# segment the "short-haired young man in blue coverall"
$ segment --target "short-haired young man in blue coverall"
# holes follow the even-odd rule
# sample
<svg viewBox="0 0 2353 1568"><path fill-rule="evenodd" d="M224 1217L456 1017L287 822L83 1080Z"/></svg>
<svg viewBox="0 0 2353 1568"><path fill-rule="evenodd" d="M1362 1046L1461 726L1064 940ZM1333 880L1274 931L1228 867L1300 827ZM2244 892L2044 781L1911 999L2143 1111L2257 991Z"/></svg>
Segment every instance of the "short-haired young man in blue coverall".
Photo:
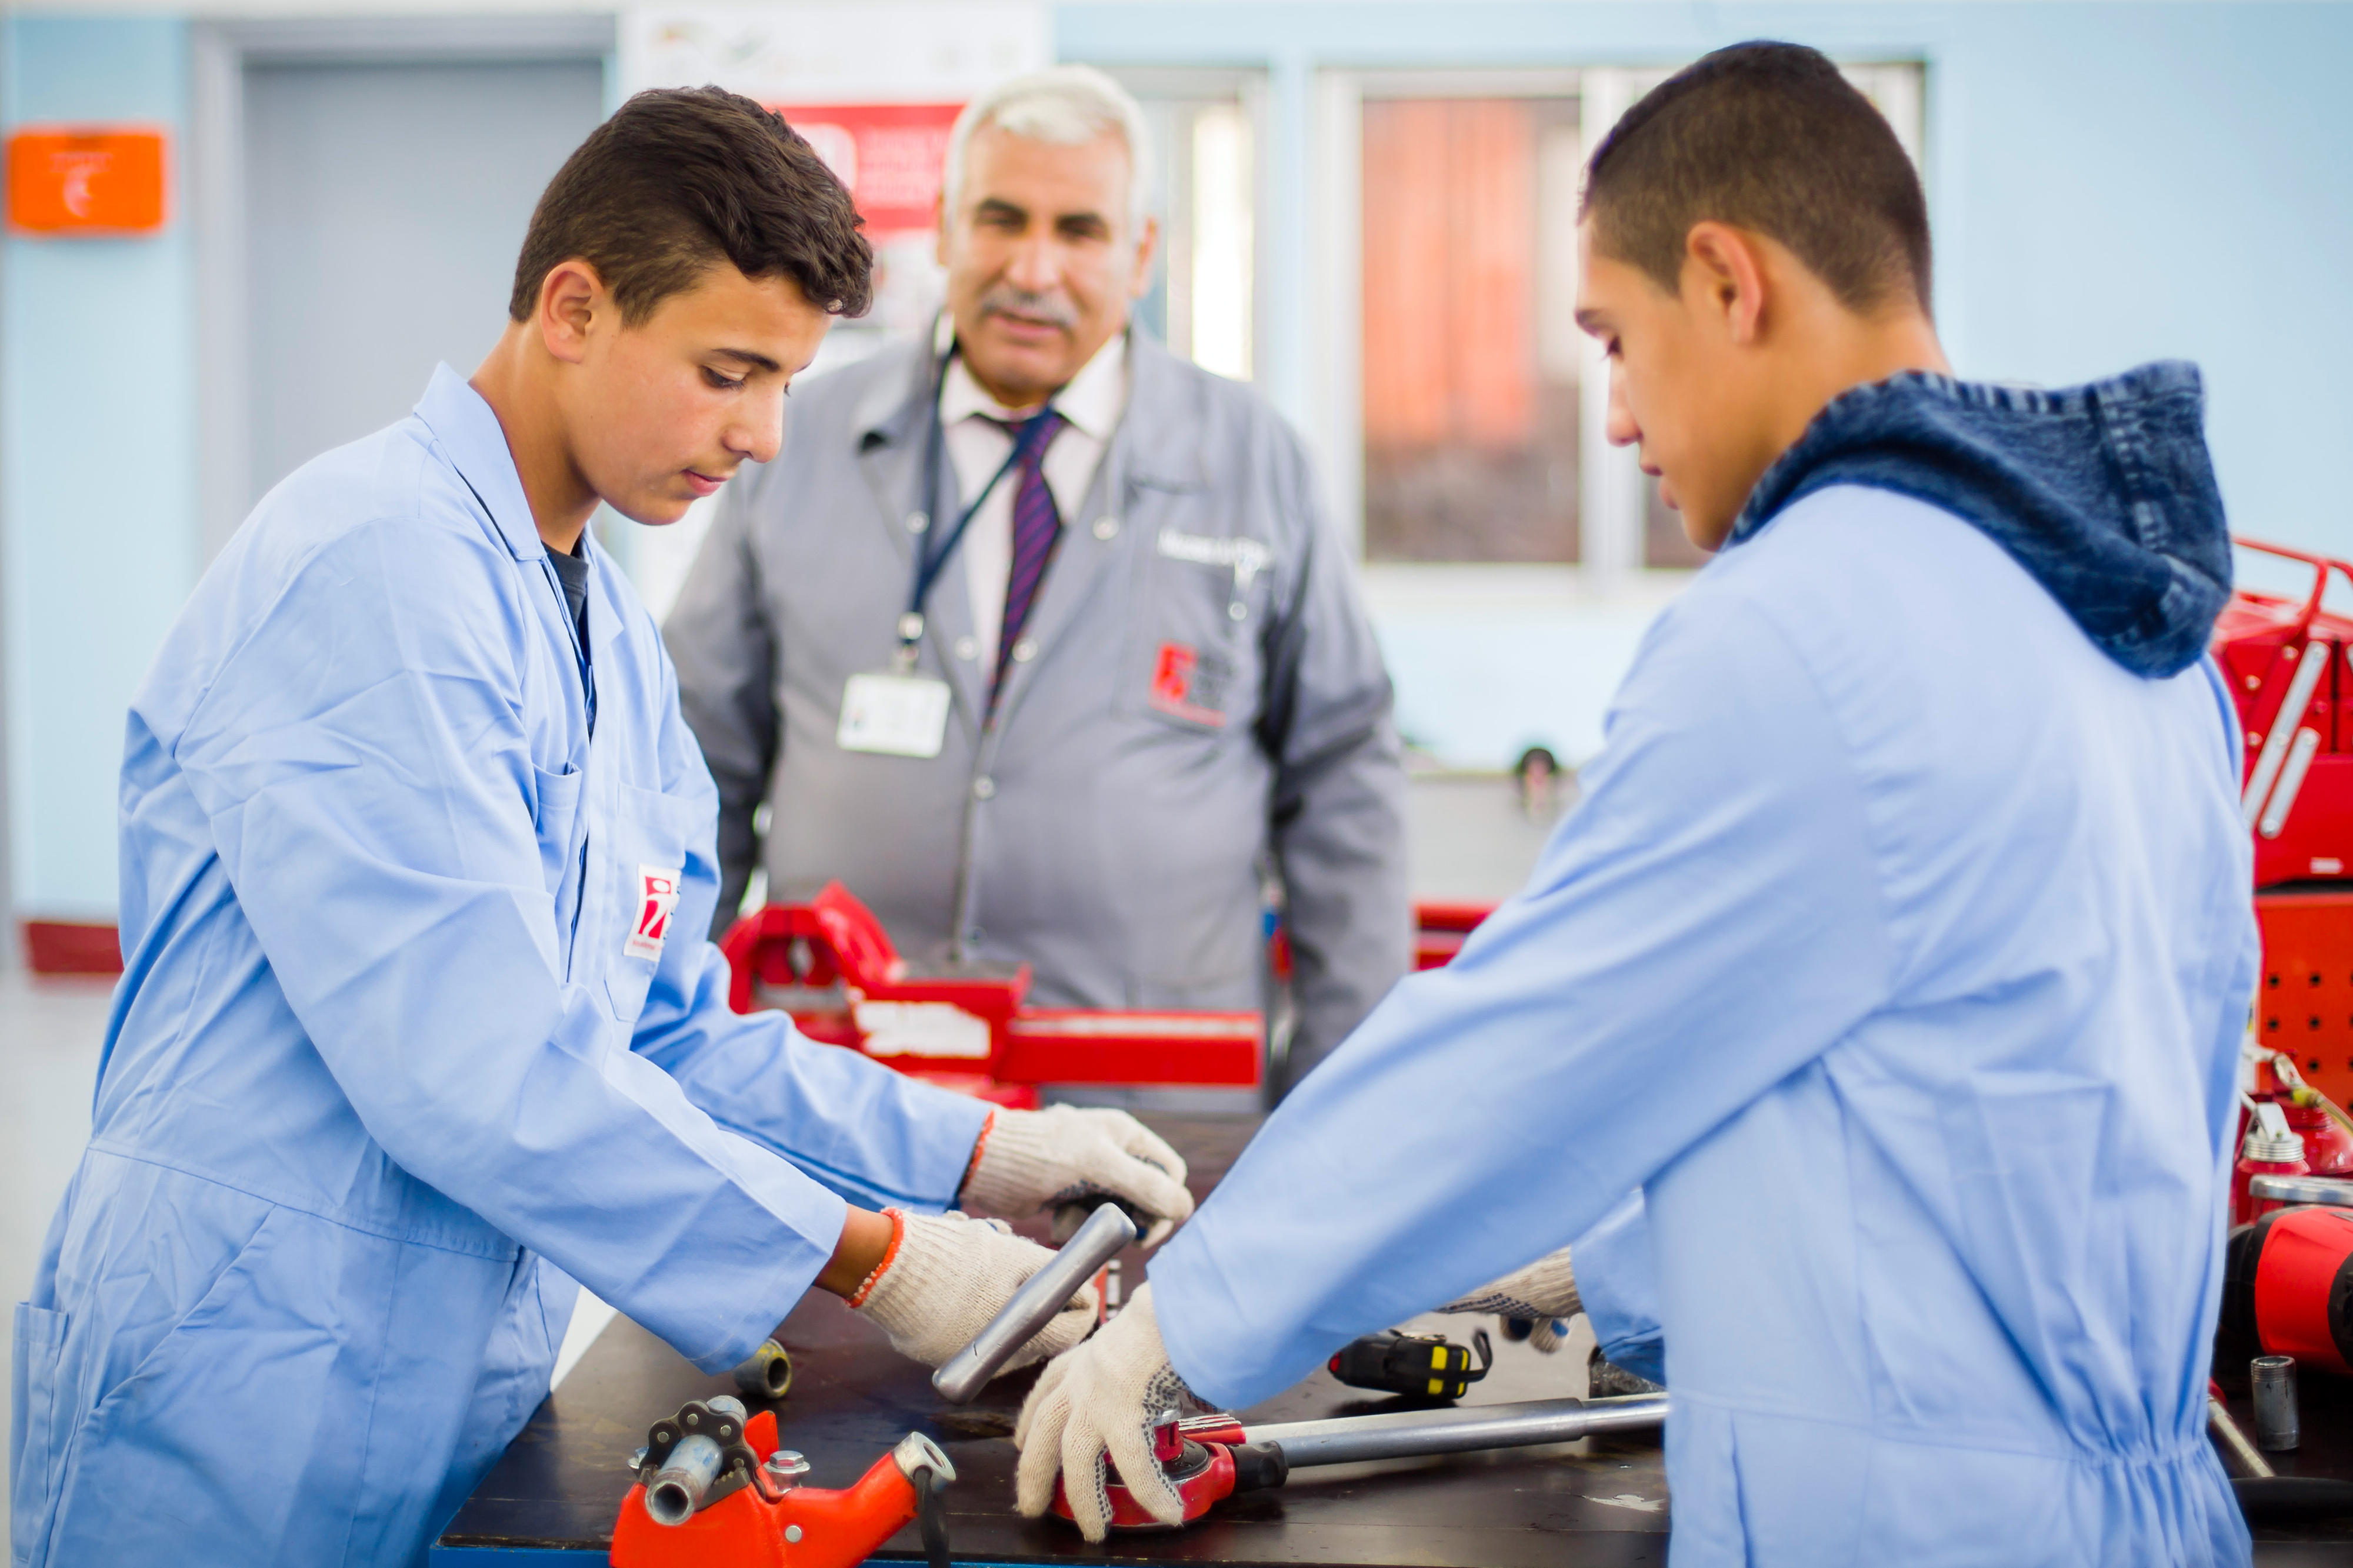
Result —
<svg viewBox="0 0 2353 1568"><path fill-rule="evenodd" d="M1292 1384L1340 1343L1519 1268L1467 1303L1564 1304L1556 1250L1641 1187L1663 1331L1675 1564L2244 1563L2250 1541L2204 1430L2205 1383L2221 1285L2224 1168L2233 1075L2256 960L2232 706L2204 649L2231 569L2193 368L2158 363L2100 384L2051 393L1953 380L1931 327L1926 213L1915 172L1874 110L1813 50L1760 43L1715 53L1645 97L1596 151L1588 174L1579 320L1609 353L1613 440L1636 443L1697 542L1722 552L1649 634L1609 716L1606 748L1527 885L1441 970L1407 980L1283 1105L1111 1326L1049 1367L1022 1413L1020 1505L1041 1511L1060 1470L1082 1520L1099 1532L1102 1456L1165 1514L1143 1423L1180 1392L1238 1408Z"/></svg>
<svg viewBox="0 0 2353 1568"><path fill-rule="evenodd" d="M542 1401L580 1280L709 1371L746 1358L813 1282L844 1296L907 1353L935 1363L959 1349L1050 1253L946 1206L1021 1215L1064 1192L1117 1192L1166 1221L1189 1212L1177 1156L1121 1112L1000 1112L797 1037L781 1014L732 1014L724 963L704 940L715 901L715 798L654 624L585 526L599 500L641 523L670 522L744 462L776 453L786 391L837 312L864 308L871 260L846 194L802 141L750 100L704 89L640 94L589 138L552 182L531 222L502 339L469 383L443 366L409 419L308 464L269 493L203 580L132 703L121 785L121 927L125 961L97 1089L93 1134L15 1325L11 1544L15 1564L422 1564L430 1537ZM1075 1342L1093 1318L1083 1298L1024 1350L1029 1360Z"/></svg>

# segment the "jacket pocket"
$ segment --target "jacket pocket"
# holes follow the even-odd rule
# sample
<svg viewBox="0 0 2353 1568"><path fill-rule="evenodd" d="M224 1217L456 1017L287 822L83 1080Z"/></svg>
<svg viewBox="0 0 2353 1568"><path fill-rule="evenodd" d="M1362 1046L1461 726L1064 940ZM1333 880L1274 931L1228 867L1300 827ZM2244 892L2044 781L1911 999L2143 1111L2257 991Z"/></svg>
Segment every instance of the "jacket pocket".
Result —
<svg viewBox="0 0 2353 1568"><path fill-rule="evenodd" d="M289 1240L290 1224L324 1224L258 1202L259 1222L191 1304L90 1409L70 1452L58 1468L57 1500L68 1511L57 1525L59 1550L74 1562L86 1561L92 1538L104 1534L111 1503L105 1500L125 1474L142 1474L142 1506L166 1517L203 1519L218 1513L222 1500L202 1472L188 1465L140 1466L140 1458L155 1454L189 1455L217 1450L226 1434L239 1433L251 1450L249 1485L263 1486L279 1435L267 1430L272 1407L310 1411L322 1407L323 1372L333 1364L337 1343L325 1318L305 1296L303 1265L288 1268L276 1256ZM288 1307L313 1309L292 1333L286 1320Z"/></svg>
<svg viewBox="0 0 2353 1568"><path fill-rule="evenodd" d="M672 942L698 943L703 935L673 921L685 885L691 840L705 826L702 804L650 789L620 784L602 873L611 880L617 918L607 923L613 928L598 934L605 950L596 955L614 1016L622 1023L634 1023L643 1011L648 992Z"/></svg>
<svg viewBox="0 0 2353 1568"><path fill-rule="evenodd" d="M1187 532L1173 525L1160 529L1139 574L1140 600L1120 674L1122 708L1205 737L1247 736L1260 713L1262 677L1260 638L1271 597L1272 548L1251 537ZM1236 552L1242 552L1240 572L1233 564Z"/></svg>
<svg viewBox="0 0 2353 1568"><path fill-rule="evenodd" d="M534 825L546 887L552 895L560 891L574 858L575 834L585 774L578 769L556 774L533 764Z"/></svg>
<svg viewBox="0 0 2353 1568"><path fill-rule="evenodd" d="M47 1556L47 1541L56 1493L55 1476L59 1447L56 1431L58 1412L72 1403L59 1398L57 1385L69 1321L65 1313L18 1302L14 1310L10 1450L11 1500L11 1560L16 1568L40 1568Z"/></svg>

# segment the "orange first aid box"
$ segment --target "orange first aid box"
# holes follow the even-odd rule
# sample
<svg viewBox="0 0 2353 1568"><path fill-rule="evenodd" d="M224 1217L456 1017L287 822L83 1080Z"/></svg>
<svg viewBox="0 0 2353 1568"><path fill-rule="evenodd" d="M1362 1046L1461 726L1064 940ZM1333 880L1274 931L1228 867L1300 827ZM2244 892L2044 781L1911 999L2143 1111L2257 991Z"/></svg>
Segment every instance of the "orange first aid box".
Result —
<svg viewBox="0 0 2353 1568"><path fill-rule="evenodd" d="M10 226L20 232L50 235L116 235L152 232L164 226L165 205L165 134L160 130L132 127L29 126L13 131L7 140L6 172Z"/></svg>

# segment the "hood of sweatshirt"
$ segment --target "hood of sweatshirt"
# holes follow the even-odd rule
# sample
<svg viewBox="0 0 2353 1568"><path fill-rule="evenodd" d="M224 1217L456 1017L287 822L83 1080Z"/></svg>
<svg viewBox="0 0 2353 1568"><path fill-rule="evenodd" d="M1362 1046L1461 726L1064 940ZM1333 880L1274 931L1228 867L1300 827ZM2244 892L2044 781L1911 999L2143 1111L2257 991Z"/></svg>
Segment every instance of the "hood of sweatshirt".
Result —
<svg viewBox="0 0 2353 1568"><path fill-rule="evenodd" d="M1961 517L1994 540L2051 594L2095 645L2125 668L2147 677L2171 676L2198 661L2231 591L2232 553L2223 510L2203 433L2201 377L2192 363L2161 361L2100 383L2061 390L1977 384L1915 371L1849 391L1830 403L1758 481L1731 534L1727 549L1753 537L1781 511L1806 495L1831 485L1854 484L1908 495Z"/></svg>

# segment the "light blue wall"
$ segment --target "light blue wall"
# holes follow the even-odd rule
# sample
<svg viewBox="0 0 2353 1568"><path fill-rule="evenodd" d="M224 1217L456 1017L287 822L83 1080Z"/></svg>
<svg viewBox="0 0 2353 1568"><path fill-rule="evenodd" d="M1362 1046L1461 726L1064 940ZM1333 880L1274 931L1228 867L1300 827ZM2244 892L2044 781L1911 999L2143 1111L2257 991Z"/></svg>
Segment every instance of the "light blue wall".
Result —
<svg viewBox="0 0 2353 1568"><path fill-rule="evenodd" d="M2340 477L2353 437L2353 296L2337 277L2353 247L2353 5L1829 5L1383 1L1240 5L1075 0L1056 11L1062 57L1129 63L1261 65L1270 68L1270 218L1263 384L1294 416L1306 410L1314 72L1331 66L1609 64L1677 60L1747 36L1795 37L1846 56L1927 60L1929 186L1941 241L1937 307L1963 374L2063 383L2168 353L2206 367L2221 484L2239 530L2353 555L2353 515ZM170 228L147 241L0 241L0 539L14 892L20 913L103 916L113 908L115 775L126 701L197 570L192 258L183 205ZM1406 723L1461 761L1501 763L1509 748L1541 738L1578 752L1634 634L1627 616L1550 630L1522 616L1385 621ZM187 29L178 18L1 14L0 121L137 119L186 131Z"/></svg>
<svg viewBox="0 0 2353 1568"><path fill-rule="evenodd" d="M166 230L153 238L89 240L6 238L0 267L0 578L4 580L13 894L20 915L111 919L115 906L115 791L127 701L193 582L197 555L191 248L176 177ZM134 121L166 126L176 174L187 120L186 26L175 19L0 16L5 33L0 122Z"/></svg>
<svg viewBox="0 0 2353 1568"><path fill-rule="evenodd" d="M1928 64L1927 175L1939 246L1936 303L1948 350L1963 375L2067 384L2163 355L2197 360L2209 377L2211 437L2236 531L2353 555L2353 508L2343 480L2353 429L2353 293L2342 280L2353 238L2353 6L2338 4L1963 4L1377 3L1364 4L1063 4L1057 41L1063 58L1120 63L1268 65L1273 240L1262 384L1294 418L1306 413L1306 322L1316 282L1296 260L1307 236L1310 94L1317 68L1672 63L1748 37L1792 37L1847 58L1920 58ZM1518 618L1423 616L1383 621L1405 723L1455 761L1501 764L1501 736L1545 736L1580 753L1598 737L1596 702L1631 652L1630 636L1540 630ZM1531 676L1565 657L1582 661L1555 687Z"/></svg>

